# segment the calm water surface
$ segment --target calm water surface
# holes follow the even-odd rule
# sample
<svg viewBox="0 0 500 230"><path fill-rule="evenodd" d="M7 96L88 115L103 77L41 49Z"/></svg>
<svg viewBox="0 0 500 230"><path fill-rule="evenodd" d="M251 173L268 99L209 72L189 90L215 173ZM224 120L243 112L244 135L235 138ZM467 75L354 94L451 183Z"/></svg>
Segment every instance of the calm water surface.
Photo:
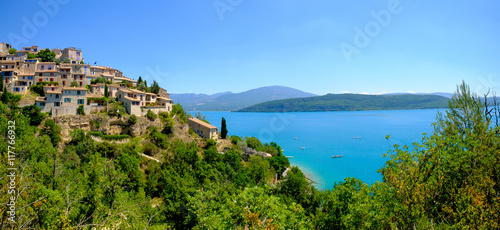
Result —
<svg viewBox="0 0 500 230"><path fill-rule="evenodd" d="M391 134L390 145L410 145L415 142L420 142L423 137L422 133L431 133L433 129L432 124L435 120L438 110L398 110L396 111L366 111L344 112L308 112L286 113L247 113L225 112L202 112L210 123L220 129L222 116L227 120L228 135L249 136L254 136L265 142L275 142L282 147L286 156L294 156L289 159L292 165L299 166L303 172L314 180L318 182L315 186L320 189L333 187L334 182L342 181L345 177L356 177L367 183L372 183L383 178L377 172L384 164L387 159L381 156L389 150L389 144L385 137ZM343 155L343 158L332 158L332 155Z"/></svg>

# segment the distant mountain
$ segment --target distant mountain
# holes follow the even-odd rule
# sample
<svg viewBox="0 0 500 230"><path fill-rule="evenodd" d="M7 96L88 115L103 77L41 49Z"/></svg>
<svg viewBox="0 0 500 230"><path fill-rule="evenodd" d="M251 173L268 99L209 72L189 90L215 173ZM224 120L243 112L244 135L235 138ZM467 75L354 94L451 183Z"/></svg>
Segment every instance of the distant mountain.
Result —
<svg viewBox="0 0 500 230"><path fill-rule="evenodd" d="M451 99L454 94L452 93L436 92L434 93L393 93L383 94L386 95L433 95L445 97Z"/></svg>
<svg viewBox="0 0 500 230"><path fill-rule="evenodd" d="M391 110L414 109L424 109L447 108L449 99L441 96L433 95L416 95L412 94L398 95L374 95L352 94L329 94L322 96L271 101L254 105L237 111L240 112L298 112L321 111L352 111L375 110Z"/></svg>
<svg viewBox="0 0 500 230"><path fill-rule="evenodd" d="M227 92L210 95L204 94L194 94L190 93L186 94L170 94L170 98L176 103L180 103L186 111L232 111L237 110L256 104L268 101L283 99L310 97L316 95L288 87L280 86L269 86L250 90L244 92L238 93Z"/></svg>

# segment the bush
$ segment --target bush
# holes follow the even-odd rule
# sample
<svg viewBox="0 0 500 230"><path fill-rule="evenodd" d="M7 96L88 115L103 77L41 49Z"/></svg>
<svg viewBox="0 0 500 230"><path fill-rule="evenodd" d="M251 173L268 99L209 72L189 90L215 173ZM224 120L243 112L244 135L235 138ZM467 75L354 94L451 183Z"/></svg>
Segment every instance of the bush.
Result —
<svg viewBox="0 0 500 230"><path fill-rule="evenodd" d="M128 123L129 125L133 125L137 123L137 116L133 114L129 117Z"/></svg>
<svg viewBox="0 0 500 230"><path fill-rule="evenodd" d="M167 118L165 124L165 125L162 131L163 134L168 134L166 135L173 133L174 131L174 125L175 121L171 118Z"/></svg>
<svg viewBox="0 0 500 230"><path fill-rule="evenodd" d="M246 140L247 146L256 150L260 149L260 148L264 146L262 145L261 141L254 137L247 137Z"/></svg>
<svg viewBox="0 0 500 230"><path fill-rule="evenodd" d="M230 137L231 143L235 145L239 144L237 143L240 142L243 140L238 136L236 136L234 135Z"/></svg>
<svg viewBox="0 0 500 230"><path fill-rule="evenodd" d="M43 85L32 85L30 89L30 91L31 91L37 94L42 97L46 96L45 95L44 91L43 90Z"/></svg>
<svg viewBox="0 0 500 230"><path fill-rule="evenodd" d="M91 126L97 129L100 128L101 122L98 120L91 120L90 122Z"/></svg>
<svg viewBox="0 0 500 230"><path fill-rule="evenodd" d="M79 105L78 109L77 110L77 114L81 115L85 115L84 106L83 105Z"/></svg>
<svg viewBox="0 0 500 230"><path fill-rule="evenodd" d="M144 154L151 156L152 156L158 153L159 152L159 148L154 144L150 142L148 142L142 146L144 146Z"/></svg>
<svg viewBox="0 0 500 230"><path fill-rule="evenodd" d="M130 138L130 136L128 135L122 135L124 134L118 135L105 135L100 131L90 131L87 133L93 136L97 136L100 137L105 140L120 140L128 138Z"/></svg>
<svg viewBox="0 0 500 230"><path fill-rule="evenodd" d="M149 109L146 115L145 115L149 120L154 121L157 117L157 115L150 110Z"/></svg>

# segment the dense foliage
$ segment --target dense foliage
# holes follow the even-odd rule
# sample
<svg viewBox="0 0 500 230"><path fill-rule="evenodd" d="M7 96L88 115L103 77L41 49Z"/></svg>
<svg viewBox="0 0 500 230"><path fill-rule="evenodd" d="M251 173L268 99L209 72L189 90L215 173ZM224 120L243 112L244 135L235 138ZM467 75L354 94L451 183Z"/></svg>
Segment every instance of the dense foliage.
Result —
<svg viewBox="0 0 500 230"><path fill-rule="evenodd" d="M389 159L381 170L383 181L368 185L355 178L347 178L329 190L319 191L311 185L298 167L291 167L276 143L262 143L256 138L231 136L232 148L221 155L217 149L217 141L207 141L202 145L196 141L183 141L172 133L176 122L184 123L188 116L179 105L174 106L174 112L159 115L165 127L170 122L169 129L153 127L143 136L129 139L122 144L95 141L89 136L97 134L79 129L72 130L67 140L61 137L61 128L51 119L46 119L34 108L21 109L0 103L0 150L2 154L0 158L0 194L8 194L7 178L8 146L8 121L15 121L15 145L17 170L15 195L17 211L14 228L53 229L171 229L436 229L498 229L500 216L499 183L500 139L495 121L500 110L496 107L485 107L478 97L470 93L466 85L462 85L449 104L450 109L443 115L439 115L433 133L412 147L395 145L388 153ZM2 195L0 199L0 228L11 228L7 212L10 196ZM272 157L250 156L247 161L243 161L241 148L246 146L271 153Z"/></svg>
<svg viewBox="0 0 500 230"><path fill-rule="evenodd" d="M441 96L427 95L374 95L352 94L329 94L322 96L278 100L266 102L247 107L237 111L242 112L301 112L324 111L353 111L376 110L393 110L416 109L425 109L446 108L448 104L449 99Z"/></svg>

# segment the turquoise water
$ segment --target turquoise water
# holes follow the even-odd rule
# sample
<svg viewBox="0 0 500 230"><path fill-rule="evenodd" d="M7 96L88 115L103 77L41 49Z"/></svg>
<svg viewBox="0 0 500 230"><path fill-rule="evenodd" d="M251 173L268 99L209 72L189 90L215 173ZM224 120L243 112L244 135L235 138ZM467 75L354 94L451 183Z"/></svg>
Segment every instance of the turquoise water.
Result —
<svg viewBox="0 0 500 230"><path fill-rule="evenodd" d="M334 182L342 181L345 177L356 177L369 184L382 179L382 175L377 172L384 164L387 159L381 156L389 150L389 144L385 137L391 134L390 146L396 144L409 146L415 142L420 142L423 137L422 133L431 133L433 129L432 124L435 120L438 110L399 110L395 111L365 111L343 112L308 112L286 113L247 113L225 112L202 112L210 123L220 128L222 116L226 119L229 135L248 136L254 136L265 142L275 142L283 148L284 155L295 157L289 159L291 164L299 166L303 172L317 182L316 187L320 189L333 187ZM343 155L343 158L332 158L331 155Z"/></svg>

